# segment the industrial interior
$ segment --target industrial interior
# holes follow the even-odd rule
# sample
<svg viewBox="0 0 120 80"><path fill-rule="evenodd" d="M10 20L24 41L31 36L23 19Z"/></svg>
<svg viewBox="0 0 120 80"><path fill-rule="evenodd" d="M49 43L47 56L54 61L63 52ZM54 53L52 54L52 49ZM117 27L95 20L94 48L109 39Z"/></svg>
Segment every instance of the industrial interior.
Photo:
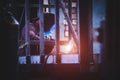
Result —
<svg viewBox="0 0 120 80"><path fill-rule="evenodd" d="M118 47L120 46L120 39L118 34L120 33L116 25L118 24L115 17L117 17L117 9L115 9L118 4L116 0L78 0L17 0L6 0L1 2L0 15L0 19L1 25L5 26L5 31L9 32L3 36L7 36L5 49L9 49L4 52L8 53L8 73L9 79L14 80L117 80L118 74L116 73L118 68L117 61L118 57L117 53L119 53L120 51ZM33 40L30 38L29 31L30 30L29 23L31 23L32 19L37 17L39 18L39 22L38 34L40 38L38 40L36 39ZM22 38L22 31L25 26L24 40ZM113 7L110 5L114 3Z"/></svg>

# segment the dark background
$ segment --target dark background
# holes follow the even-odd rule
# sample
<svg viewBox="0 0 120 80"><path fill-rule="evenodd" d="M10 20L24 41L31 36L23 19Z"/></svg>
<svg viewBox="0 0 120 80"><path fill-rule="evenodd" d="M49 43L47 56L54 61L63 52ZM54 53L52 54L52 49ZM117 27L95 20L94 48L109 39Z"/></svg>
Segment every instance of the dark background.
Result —
<svg viewBox="0 0 120 80"><path fill-rule="evenodd" d="M107 32L106 43L107 41L106 46L107 46L106 49L107 54L106 55L105 63L102 64L101 73L100 72L101 78L98 80L120 80L119 77L119 71L120 65L119 67L120 55L120 23L120 8L118 0L106 0L106 27L107 25L106 34ZM17 43L18 37L18 25L12 24L11 25L11 20L5 18L9 18L10 15L8 14L7 13L8 10L4 11L3 8L5 7L7 10L7 3L10 1L4 0L2 1L0 1L0 28L1 40L1 46L0 53L2 54L1 57L2 61L1 68L2 73L1 77L4 73L4 75L3 79L6 80L17 80L16 77L17 58L17 54L18 41ZM90 76L93 77L94 77L94 75Z"/></svg>

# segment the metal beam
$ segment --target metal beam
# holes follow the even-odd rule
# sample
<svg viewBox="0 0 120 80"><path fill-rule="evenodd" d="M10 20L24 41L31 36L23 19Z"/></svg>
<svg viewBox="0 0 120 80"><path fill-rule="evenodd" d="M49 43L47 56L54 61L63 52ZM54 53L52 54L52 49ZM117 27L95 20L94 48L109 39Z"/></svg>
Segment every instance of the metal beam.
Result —
<svg viewBox="0 0 120 80"><path fill-rule="evenodd" d="M92 39L92 33L91 35L92 30L92 26L91 22L92 20L91 15L92 17L91 11L92 13L91 9L92 11L92 0L87 0L87 2L84 0L80 0L80 23L79 21L80 25L80 55L81 53L80 57L81 61L80 60L81 66L81 71L84 72L88 72L89 71L90 63L91 60L90 59L92 52L93 48L92 47L93 45L91 37Z"/></svg>
<svg viewBox="0 0 120 80"><path fill-rule="evenodd" d="M26 63L29 64L30 64L30 43L29 45L30 41L29 30L29 23L30 19L29 18L29 0L25 0L25 42L29 44L26 46Z"/></svg>
<svg viewBox="0 0 120 80"><path fill-rule="evenodd" d="M39 15L38 13L39 19L39 31L40 39L39 43L40 47L39 47L40 61L42 63L44 63L45 56L44 53L44 19L43 15L44 17L43 12L43 0L39 0Z"/></svg>
<svg viewBox="0 0 120 80"><path fill-rule="evenodd" d="M55 13L55 18L56 32L56 61L57 63L61 63L61 59L60 50L60 37L59 33L60 35L59 24L59 1L61 0L56 0L55 5L55 11L56 15Z"/></svg>
<svg viewBox="0 0 120 80"><path fill-rule="evenodd" d="M29 31L29 20L30 22L29 17L29 0L25 0L25 42L29 43L30 42ZM27 45L26 50L26 56L30 56L30 45Z"/></svg>

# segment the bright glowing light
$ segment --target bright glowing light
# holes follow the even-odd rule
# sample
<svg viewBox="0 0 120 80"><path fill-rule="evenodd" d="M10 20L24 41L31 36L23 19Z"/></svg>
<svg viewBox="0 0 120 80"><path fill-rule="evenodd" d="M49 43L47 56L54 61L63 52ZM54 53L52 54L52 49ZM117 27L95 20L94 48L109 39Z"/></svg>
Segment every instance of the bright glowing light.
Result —
<svg viewBox="0 0 120 80"><path fill-rule="evenodd" d="M73 47L71 40L68 44L61 46L61 52L67 54L71 52L72 51L72 47Z"/></svg>
<svg viewBox="0 0 120 80"><path fill-rule="evenodd" d="M71 51L72 47L70 44L69 44L65 46L65 53L67 53Z"/></svg>

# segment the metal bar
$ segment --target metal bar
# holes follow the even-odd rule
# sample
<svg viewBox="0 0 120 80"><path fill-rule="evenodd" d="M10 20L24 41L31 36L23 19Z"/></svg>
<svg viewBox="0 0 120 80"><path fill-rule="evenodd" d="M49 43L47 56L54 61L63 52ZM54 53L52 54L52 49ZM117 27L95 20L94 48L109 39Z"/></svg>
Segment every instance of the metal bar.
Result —
<svg viewBox="0 0 120 80"><path fill-rule="evenodd" d="M30 4L29 6L31 7L38 8L39 6L39 4ZM54 5L43 5L44 7L48 7L51 6L49 7L54 8ZM24 4L18 4L18 7L24 7Z"/></svg>
<svg viewBox="0 0 120 80"><path fill-rule="evenodd" d="M74 40L77 46L78 43L78 40L77 35L74 29L74 26L73 26L69 16L68 15L65 9L65 6L63 1L61 0L60 1L60 6L65 16L68 23L70 27L69 27L72 34L70 35L72 35Z"/></svg>
<svg viewBox="0 0 120 80"><path fill-rule="evenodd" d="M91 13L91 5L92 7L91 2L93 0L87 0L87 2L84 0L80 0L80 52L81 56L80 54L81 62L80 60L81 68L81 72L88 72L90 67L90 59L91 49L93 48L91 48L93 44L91 44L90 37L92 37L89 29L91 28L91 24L90 24L92 19L91 16L92 16Z"/></svg>
<svg viewBox="0 0 120 80"><path fill-rule="evenodd" d="M59 24L59 1L61 0L56 0L55 5L55 11L56 15L55 13L55 18L56 32L56 42L55 40L56 44L56 61L57 63L61 63L60 49L60 37L59 33L60 35Z"/></svg>
<svg viewBox="0 0 120 80"><path fill-rule="evenodd" d="M79 24L80 18L80 7L79 2L80 4L79 0L77 0L77 17L78 23L77 21L78 26L77 24L78 34L78 51L79 57L80 55L80 22ZM79 58L79 63L80 61L80 57Z"/></svg>
<svg viewBox="0 0 120 80"><path fill-rule="evenodd" d="M29 29L29 0L25 0L25 42L29 43L30 42ZM30 56L30 45L27 45L26 50L26 56Z"/></svg>
<svg viewBox="0 0 120 80"><path fill-rule="evenodd" d="M92 5L93 1L91 0L89 2L89 15L88 19L89 19L88 25L89 25L88 29L88 33L89 37L88 35L89 39L88 47L89 53L89 59L90 63L93 63L93 26L92 22L93 24L92 19L93 16L92 15L93 10L92 12Z"/></svg>
<svg viewBox="0 0 120 80"><path fill-rule="evenodd" d="M42 3L43 5L43 0L39 0L39 15L38 15L40 20L39 21L39 25L40 29L39 27L40 31L39 29L40 40L40 44L39 42L40 48L39 47L40 51L40 55L43 55L44 53L44 26L43 28L44 24L43 19L44 19L43 14L43 9L42 11L43 7Z"/></svg>
<svg viewBox="0 0 120 80"><path fill-rule="evenodd" d="M67 0L69 1L68 4L68 13L71 21L71 13L72 15L71 10L72 6L71 8L72 1L71 0ZM71 31L70 29L69 31L69 40L71 40ZM70 27L69 25L69 30L70 28Z"/></svg>
<svg viewBox="0 0 120 80"><path fill-rule="evenodd" d="M50 0L48 0L49 12L51 12L51 5L50 7L51 3L50 5Z"/></svg>

